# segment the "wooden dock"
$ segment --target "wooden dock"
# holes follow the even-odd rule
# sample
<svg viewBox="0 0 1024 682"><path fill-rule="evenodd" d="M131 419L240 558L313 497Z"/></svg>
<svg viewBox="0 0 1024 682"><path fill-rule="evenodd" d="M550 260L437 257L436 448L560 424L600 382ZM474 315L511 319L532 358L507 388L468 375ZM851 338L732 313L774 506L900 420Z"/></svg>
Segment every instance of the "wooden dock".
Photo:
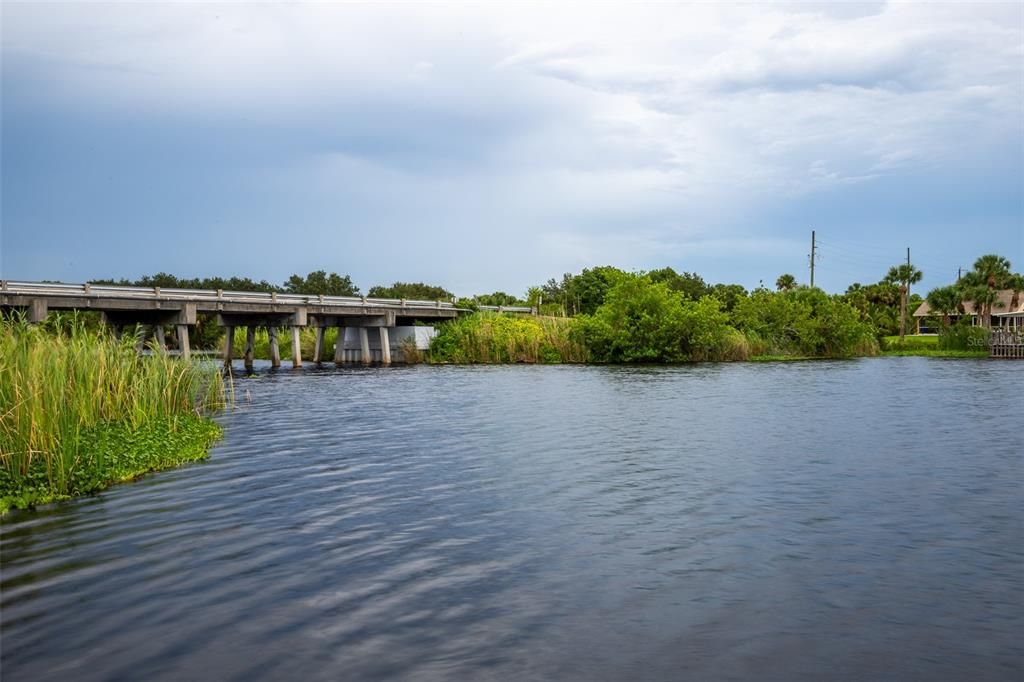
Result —
<svg viewBox="0 0 1024 682"><path fill-rule="evenodd" d="M990 357L1001 359L1024 359L1024 330L1006 329L993 329L991 333L990 342Z"/></svg>

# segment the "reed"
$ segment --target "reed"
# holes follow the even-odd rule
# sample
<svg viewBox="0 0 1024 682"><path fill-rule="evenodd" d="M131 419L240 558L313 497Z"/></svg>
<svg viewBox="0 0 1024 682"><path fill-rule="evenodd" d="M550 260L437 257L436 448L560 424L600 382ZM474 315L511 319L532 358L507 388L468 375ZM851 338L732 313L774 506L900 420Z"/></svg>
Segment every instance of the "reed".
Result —
<svg viewBox="0 0 1024 682"><path fill-rule="evenodd" d="M141 358L134 349L135 338L126 337L118 341L105 331L65 320L48 328L31 327L20 320L0 321L0 511L85 493L175 462L174 449L181 449L183 459L194 459L219 433L217 426L201 417L204 412L221 408L225 403L225 389L216 365L188 362L157 353ZM95 447L97 434L106 432L105 447ZM148 444L160 452L149 452Z"/></svg>
<svg viewBox="0 0 1024 682"><path fill-rule="evenodd" d="M588 356L585 348L570 338L573 321L565 318L528 317L488 312L480 312L444 323L431 345L428 359L435 363L568 363L585 362Z"/></svg>

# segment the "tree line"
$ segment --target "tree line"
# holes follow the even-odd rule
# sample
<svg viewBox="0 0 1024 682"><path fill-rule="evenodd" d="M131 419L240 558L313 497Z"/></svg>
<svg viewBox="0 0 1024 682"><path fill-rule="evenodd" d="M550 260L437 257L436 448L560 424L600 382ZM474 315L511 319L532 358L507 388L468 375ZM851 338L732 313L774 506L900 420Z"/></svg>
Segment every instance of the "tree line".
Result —
<svg viewBox="0 0 1024 682"><path fill-rule="evenodd" d="M542 315L573 319L573 342L588 349L594 359L613 362L709 359L754 354L841 356L867 352L873 341L906 333L915 310L925 298L909 291L924 275L915 265L905 263L892 266L875 284L853 283L840 295L799 284L793 274L785 273L776 278L774 291L762 285L750 291L740 284L708 283L699 274L666 267L644 272L627 272L612 266L596 266L529 288L522 298L500 291L458 299L444 287L420 282L398 282L370 287L369 297L428 300L456 300L462 307L530 305ZM1024 289L1024 277L1012 271L1010 262L1000 255L982 255L957 283L933 289L926 295L933 315L948 329L954 316L965 314L965 304L974 303L986 325L990 314L1000 305L998 291L1011 288L1016 298ZM130 280L92 280L96 284L275 292L311 295L359 296L361 292L349 276L318 269L303 276L294 274L280 284L240 277L180 278L165 272ZM211 320L199 321L196 342L211 347L220 333Z"/></svg>

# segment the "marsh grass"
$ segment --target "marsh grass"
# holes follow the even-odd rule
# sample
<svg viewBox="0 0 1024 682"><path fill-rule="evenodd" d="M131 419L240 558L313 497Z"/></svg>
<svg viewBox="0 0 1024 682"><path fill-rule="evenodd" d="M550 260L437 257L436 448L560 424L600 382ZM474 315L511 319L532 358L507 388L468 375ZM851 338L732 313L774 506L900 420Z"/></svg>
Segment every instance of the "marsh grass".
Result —
<svg viewBox="0 0 1024 682"><path fill-rule="evenodd" d="M128 335L118 341L105 331L67 320L44 328L30 326L17 319L0 321L0 511L82 494L178 461L174 451L181 450L184 459L194 459L197 451L202 453L219 431L215 425L200 416L225 405L226 394L220 372L214 364L182 361L157 352L141 358L136 352L134 338ZM99 434L106 434L103 447L97 447Z"/></svg>
<svg viewBox="0 0 1024 682"><path fill-rule="evenodd" d="M588 353L584 347L570 338L573 321L565 318L549 317L528 317L490 312L480 312L441 324L429 350L429 361L435 363L479 363L484 364L507 363L578 363L587 361Z"/></svg>

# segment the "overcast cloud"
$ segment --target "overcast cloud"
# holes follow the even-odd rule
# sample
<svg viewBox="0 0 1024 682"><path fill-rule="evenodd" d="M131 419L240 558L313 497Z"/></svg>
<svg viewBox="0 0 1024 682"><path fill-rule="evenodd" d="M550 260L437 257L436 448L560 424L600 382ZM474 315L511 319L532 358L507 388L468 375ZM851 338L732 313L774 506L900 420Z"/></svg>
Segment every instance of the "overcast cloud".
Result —
<svg viewBox="0 0 1024 682"><path fill-rule="evenodd" d="M633 270L665 266L751 287L787 271L806 281L810 229L815 228L822 243L819 283L837 292L853 281L875 281L911 247L929 288L947 281L979 254L996 251L1024 267L1024 16L1021 4L814 4L810 3L601 7L363 5L3 4L2 221L0 264L4 278L79 280L167 271L183 275L243 275L274 280L320 268L351 274L360 287L400 280L426 280L465 295L502 289L515 293L567 271L606 263Z"/></svg>

